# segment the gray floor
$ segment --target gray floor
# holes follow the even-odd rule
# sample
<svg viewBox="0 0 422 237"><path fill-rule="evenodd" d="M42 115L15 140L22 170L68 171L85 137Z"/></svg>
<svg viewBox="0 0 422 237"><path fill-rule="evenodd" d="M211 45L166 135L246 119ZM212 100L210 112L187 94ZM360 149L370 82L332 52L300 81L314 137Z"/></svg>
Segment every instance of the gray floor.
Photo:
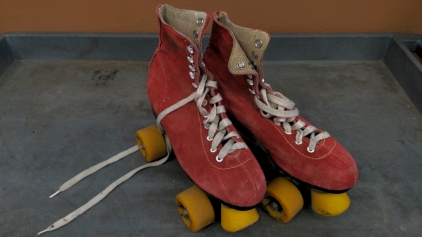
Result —
<svg viewBox="0 0 422 237"><path fill-rule="evenodd" d="M420 236L422 229L422 117L382 61L329 61L319 62L307 61L303 62L269 62L265 64L265 79L274 89L282 92L296 103L303 117L329 132L346 147L355 158L359 168L359 179L357 185L349 191L352 202L349 210L342 215L332 218L318 216L308 207L302 210L289 224L276 223L261 210L259 222L235 235L224 232L218 224L214 224L195 234L188 232L175 210L174 196L192 184L174 158L160 167L144 170L116 189L99 204L66 226L43 236L405 236ZM48 198L59 186L82 170L134 145L134 135L136 130L153 123L154 119L146 94L146 76L149 62L109 61L25 61L14 62L0 78L0 236L32 236L85 203L122 175L144 163L140 155L136 153L95 174L52 199Z"/></svg>

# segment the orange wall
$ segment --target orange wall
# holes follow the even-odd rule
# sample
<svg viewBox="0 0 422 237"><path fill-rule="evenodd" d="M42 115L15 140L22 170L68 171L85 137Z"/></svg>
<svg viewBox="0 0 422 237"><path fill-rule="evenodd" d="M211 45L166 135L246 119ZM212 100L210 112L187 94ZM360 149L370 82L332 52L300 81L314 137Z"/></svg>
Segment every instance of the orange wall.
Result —
<svg viewBox="0 0 422 237"><path fill-rule="evenodd" d="M220 10L228 12L230 19L236 24L253 28L258 28L274 33L327 32L401 32L422 34L422 0L257 0L253 1L213 0L206 1L194 0L167 0L167 3L179 8L192 9L210 12ZM0 0L0 34L7 32L108 32L153 33L157 31L155 8L160 1L146 0Z"/></svg>

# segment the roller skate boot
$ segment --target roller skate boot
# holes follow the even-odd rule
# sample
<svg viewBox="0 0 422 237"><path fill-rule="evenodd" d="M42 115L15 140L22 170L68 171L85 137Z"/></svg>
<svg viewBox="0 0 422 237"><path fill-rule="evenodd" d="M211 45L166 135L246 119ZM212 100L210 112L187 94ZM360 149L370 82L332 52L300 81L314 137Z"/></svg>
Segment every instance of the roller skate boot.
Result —
<svg viewBox="0 0 422 237"><path fill-rule="evenodd" d="M255 207L265 195L266 185L265 177L259 164L226 115L221 95L216 92L217 83L202 61L201 42L209 17L205 12L177 9L168 5L158 5L157 12L159 27L159 43L149 67L147 87L148 95L153 110L157 117L157 123L136 132L137 145L107 160L87 169L65 183L50 198L66 190L84 178L92 174L103 167L139 150L148 163L134 170L117 180L86 204L51 225L39 234L54 230L68 223L99 202L115 188L142 169L163 164L168 158L172 150L181 166L195 185L176 196L176 207L184 223L193 233L220 219L222 228L229 232L236 232L253 224L259 217ZM222 214L217 218L215 213Z"/></svg>
<svg viewBox="0 0 422 237"><path fill-rule="evenodd" d="M283 222L287 222L296 215L304 205L304 197L309 196L311 206L316 213L325 216L336 216L347 210L351 202L346 192L356 183L358 175L356 163L350 154L327 132L317 128L301 117L298 110L293 102L280 93L273 90L269 84L265 83L262 65L263 56L270 39L269 34L263 31L250 29L238 26L232 23L225 12L215 12L214 21L209 45L204 55L204 61L208 68L213 74L219 86L218 91L224 97L225 107L233 122L237 121L252 138L253 142L265 148L267 156L271 157L270 161L276 169L278 177L268 184L265 198L261 202L265 211L276 220ZM235 124L238 130L242 132L241 127ZM258 160L263 156L255 154ZM268 175L269 169L263 171ZM243 137L248 142L249 137Z"/></svg>
<svg viewBox="0 0 422 237"><path fill-rule="evenodd" d="M258 163L226 115L222 97L216 92L217 84L212 75L202 62L201 43L204 31L210 18L206 13L193 11L176 9L168 5L164 5L157 8L160 32L160 42L151 62L148 77L148 95L154 112L158 115L157 120L158 130L167 136L172 145L175 154L181 166L196 185L189 189L179 194L176 198L177 207L181 216L187 227L194 231L198 230L212 222L214 218L211 206L206 194L222 201L221 210L221 225L226 231L234 232L249 226L259 218L254 206L263 198L265 191L265 178ZM148 139L138 132L138 139L146 144Z"/></svg>

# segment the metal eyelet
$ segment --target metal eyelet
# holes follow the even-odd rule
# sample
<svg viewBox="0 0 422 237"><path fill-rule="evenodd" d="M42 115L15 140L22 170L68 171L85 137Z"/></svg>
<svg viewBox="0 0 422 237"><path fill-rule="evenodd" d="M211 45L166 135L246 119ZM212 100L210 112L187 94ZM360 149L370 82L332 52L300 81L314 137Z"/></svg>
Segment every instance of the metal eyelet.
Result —
<svg viewBox="0 0 422 237"><path fill-rule="evenodd" d="M253 79L253 76L249 74L247 75L249 79Z"/></svg>
<svg viewBox="0 0 422 237"><path fill-rule="evenodd" d="M249 90L252 94L256 94L256 92L254 90L250 89Z"/></svg>
<svg viewBox="0 0 422 237"><path fill-rule="evenodd" d="M262 80L263 83L265 81L263 77Z"/></svg>
<svg viewBox="0 0 422 237"><path fill-rule="evenodd" d="M196 83L192 83L193 87L198 88L198 85Z"/></svg>
<svg viewBox="0 0 422 237"><path fill-rule="evenodd" d="M300 141L299 144L296 140L295 143L296 145L300 145L304 142Z"/></svg>
<svg viewBox="0 0 422 237"><path fill-rule="evenodd" d="M249 79L247 79L247 80L249 84L249 85L253 86L253 80Z"/></svg>
<svg viewBox="0 0 422 237"><path fill-rule="evenodd" d="M308 146L307 149L307 151L310 153L312 153L316 150L314 149L315 150L310 150Z"/></svg>
<svg viewBox="0 0 422 237"><path fill-rule="evenodd" d="M214 153L218 150L216 149L213 150L211 147L210 151L213 153Z"/></svg>
<svg viewBox="0 0 422 237"><path fill-rule="evenodd" d="M194 62L193 56L191 55L192 56L188 56L187 58L190 63L193 64Z"/></svg>
<svg viewBox="0 0 422 237"><path fill-rule="evenodd" d="M190 54L193 54L194 52L193 48L190 44L188 47L187 45L187 49Z"/></svg>
<svg viewBox="0 0 422 237"><path fill-rule="evenodd" d="M193 36L196 38L198 38L199 34L200 33L196 30L193 31Z"/></svg>
<svg viewBox="0 0 422 237"><path fill-rule="evenodd" d="M201 62L201 64L203 67L207 67L206 66L204 62Z"/></svg>
<svg viewBox="0 0 422 237"><path fill-rule="evenodd" d="M196 70L194 66L193 65L189 65L190 70L193 72L197 71Z"/></svg>
<svg viewBox="0 0 422 237"><path fill-rule="evenodd" d="M204 19L202 18L198 18L196 22L197 26L202 26L204 22Z"/></svg>
<svg viewBox="0 0 422 237"><path fill-rule="evenodd" d="M243 70L245 67L245 63L241 61L237 62L237 65L236 65L238 69Z"/></svg>
<svg viewBox="0 0 422 237"><path fill-rule="evenodd" d="M189 74L192 80L193 79L195 78L195 73L193 72L189 72Z"/></svg>
<svg viewBox="0 0 422 237"><path fill-rule="evenodd" d="M223 160L224 159L220 159L217 155L216 157L216 161L218 162L222 162Z"/></svg>
<svg viewBox="0 0 422 237"><path fill-rule="evenodd" d="M214 140L212 139L214 138L209 138L209 136L207 136L207 140L210 141Z"/></svg>
<svg viewBox="0 0 422 237"><path fill-rule="evenodd" d="M254 45L255 45L256 48L261 48L263 44L263 42L262 41L258 39L259 40L256 40Z"/></svg>
<svg viewBox="0 0 422 237"><path fill-rule="evenodd" d="M207 99L206 101L205 99L202 103L202 106L206 106L208 103ZM207 115L207 117L208 117L208 116Z"/></svg>

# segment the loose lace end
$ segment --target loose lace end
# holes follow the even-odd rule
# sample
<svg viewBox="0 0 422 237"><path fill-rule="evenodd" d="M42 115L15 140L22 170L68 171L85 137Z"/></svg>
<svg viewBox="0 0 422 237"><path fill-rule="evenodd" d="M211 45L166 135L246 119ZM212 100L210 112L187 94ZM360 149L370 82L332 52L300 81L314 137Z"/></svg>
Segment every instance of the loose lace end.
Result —
<svg viewBox="0 0 422 237"><path fill-rule="evenodd" d="M123 158L135 152L139 149L137 145L134 146L108 159L93 166L92 166L85 170L81 172L63 184L56 193L52 194L49 198L52 198L61 192L65 191L77 183L81 180L94 173L106 166L113 163L118 161Z"/></svg>
<svg viewBox="0 0 422 237"><path fill-rule="evenodd" d="M38 233L40 235L46 232L55 230L69 223L83 213L98 203L104 198L113 190L122 183L130 178L139 171L149 167L157 166L162 164L166 162L171 153L171 145L169 140L167 136L165 136L166 145L167 151L167 155L161 159L150 163L147 163L131 171L118 179L111 184L104 190L89 201L85 204L63 218L60 219L51 225L45 230ZM132 148L126 151L133 152L137 150L137 146ZM52 195L52 197L60 192L60 190Z"/></svg>
<svg viewBox="0 0 422 237"><path fill-rule="evenodd" d="M51 231L50 227L38 233L38 235L40 235L46 232L47 232Z"/></svg>
<svg viewBox="0 0 422 237"><path fill-rule="evenodd" d="M51 198L52 198L61 192L59 189L58 191L53 194L50 196L48 197Z"/></svg>

